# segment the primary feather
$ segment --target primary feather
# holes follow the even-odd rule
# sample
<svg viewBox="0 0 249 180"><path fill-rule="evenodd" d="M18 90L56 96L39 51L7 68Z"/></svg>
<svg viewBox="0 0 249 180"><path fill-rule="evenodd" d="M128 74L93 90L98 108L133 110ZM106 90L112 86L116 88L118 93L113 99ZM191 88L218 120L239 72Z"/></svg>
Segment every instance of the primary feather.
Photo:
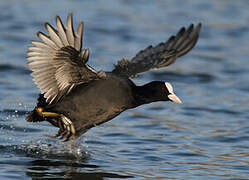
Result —
<svg viewBox="0 0 249 180"><path fill-rule="evenodd" d="M119 61L112 72L120 76L130 77L134 77L136 74L148 71L148 70L152 69L165 67L173 63L178 57L182 56L191 50L195 45L198 39L201 27L200 23L196 28L192 23L186 30L184 27L180 29L176 36L172 36L165 42L159 44L154 47L150 46L136 54L136 56L130 60L123 59Z"/></svg>

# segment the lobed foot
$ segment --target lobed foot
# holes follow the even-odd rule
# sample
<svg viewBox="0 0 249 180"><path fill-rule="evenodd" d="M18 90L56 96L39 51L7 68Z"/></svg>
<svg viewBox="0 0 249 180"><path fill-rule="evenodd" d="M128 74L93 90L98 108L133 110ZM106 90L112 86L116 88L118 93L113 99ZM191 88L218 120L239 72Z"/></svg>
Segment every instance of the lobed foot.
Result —
<svg viewBox="0 0 249 180"><path fill-rule="evenodd" d="M100 78L106 78L106 73L103 71L98 71L97 73Z"/></svg>
<svg viewBox="0 0 249 180"><path fill-rule="evenodd" d="M60 139L64 139L64 141L67 141L75 138L75 132L76 134L75 128L71 120L65 116L63 115L61 115L61 119L60 119L61 121L59 123L59 130L56 136L56 137L60 137Z"/></svg>
<svg viewBox="0 0 249 180"><path fill-rule="evenodd" d="M57 126L58 124L59 129L58 133L54 136L56 137L60 137L60 139L66 139L63 141L67 141L75 138L75 128L71 120L65 116L64 115L52 112L45 112L44 113L43 108L39 107L37 108L36 109L37 113L43 117L48 118L57 118L56 123L53 123L53 121L50 121L52 124Z"/></svg>

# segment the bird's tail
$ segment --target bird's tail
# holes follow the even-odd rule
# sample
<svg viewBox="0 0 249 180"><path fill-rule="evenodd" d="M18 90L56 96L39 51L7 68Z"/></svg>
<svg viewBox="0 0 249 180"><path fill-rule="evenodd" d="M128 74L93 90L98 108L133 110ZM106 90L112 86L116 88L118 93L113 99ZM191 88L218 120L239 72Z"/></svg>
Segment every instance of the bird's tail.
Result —
<svg viewBox="0 0 249 180"><path fill-rule="evenodd" d="M30 112L26 118L26 121L31 122L36 122L45 121L44 117L43 117L37 112L36 107L34 110Z"/></svg>
<svg viewBox="0 0 249 180"><path fill-rule="evenodd" d="M37 106L35 107L33 111L30 112L26 118L27 121L30 122L36 122L45 121L46 119L41 115L40 111L43 111L48 104L47 102L46 104L46 100L43 95L44 94L40 94L38 100Z"/></svg>

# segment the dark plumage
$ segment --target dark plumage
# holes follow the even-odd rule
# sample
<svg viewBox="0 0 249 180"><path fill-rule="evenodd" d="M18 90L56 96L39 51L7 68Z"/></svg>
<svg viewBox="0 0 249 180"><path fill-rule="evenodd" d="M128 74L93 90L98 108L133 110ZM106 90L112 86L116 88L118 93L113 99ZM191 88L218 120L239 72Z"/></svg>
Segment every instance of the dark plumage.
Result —
<svg viewBox="0 0 249 180"><path fill-rule="evenodd" d="M97 71L86 64L89 58L89 49L82 49L83 21L79 25L75 34L72 23L72 14L68 15L66 29L57 15L56 22L57 29L54 29L50 24L46 23L45 26L48 31L48 36L40 32L37 34L41 41L31 41L32 46L28 47L27 57L28 63L28 67L33 71L32 74L35 82L41 91L36 108L27 116L26 120L32 122L43 121L47 121L59 128L57 136L60 136L66 140L76 138L91 128L108 121L127 109L134 108L143 104L159 101L173 101L181 104L180 100L174 93L171 84L166 82L154 81L142 86L137 86L129 79L136 75L154 68L162 68L171 64L179 57L185 54L195 46L199 36L201 24L195 27L192 23L187 29L181 28L176 36L171 36L168 41L161 43L154 47L150 46L138 53L135 57L130 60L123 59L119 61L112 72Z"/></svg>

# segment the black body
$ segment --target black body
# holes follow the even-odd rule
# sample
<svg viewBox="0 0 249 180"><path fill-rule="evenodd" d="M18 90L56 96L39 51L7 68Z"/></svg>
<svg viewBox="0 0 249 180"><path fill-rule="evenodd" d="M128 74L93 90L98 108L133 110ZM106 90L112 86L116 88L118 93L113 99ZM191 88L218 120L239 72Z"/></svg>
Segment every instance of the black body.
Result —
<svg viewBox="0 0 249 180"><path fill-rule="evenodd" d="M86 84L82 84L78 86L74 89L66 96L55 104L50 105L45 102L45 98L40 94L37 107L42 107L43 111L54 112L71 118L70 119L73 123L75 127L76 132L75 136L77 137L84 133L91 128L106 122L112 119L127 109L134 108L141 105L158 101L169 101L168 96L169 92L165 86L164 82L156 81L151 82L143 86L136 86L130 79L118 77L108 72L106 78L100 81L92 81ZM28 121L33 121L34 118L37 121L42 121L46 120L55 126L59 127L58 118L43 118L35 112L36 110L33 111L33 116L27 118Z"/></svg>
<svg viewBox="0 0 249 180"><path fill-rule="evenodd" d="M78 86L74 89L65 97L57 103L47 108L47 111L60 113L70 118L74 125L76 130L76 136L78 136L85 132L90 128L108 121L118 115L126 109L134 107L133 102L135 101L132 95L132 92L135 85L128 79L121 79L114 76L107 76L107 78L103 80L99 81L93 81L87 84L82 84Z"/></svg>

